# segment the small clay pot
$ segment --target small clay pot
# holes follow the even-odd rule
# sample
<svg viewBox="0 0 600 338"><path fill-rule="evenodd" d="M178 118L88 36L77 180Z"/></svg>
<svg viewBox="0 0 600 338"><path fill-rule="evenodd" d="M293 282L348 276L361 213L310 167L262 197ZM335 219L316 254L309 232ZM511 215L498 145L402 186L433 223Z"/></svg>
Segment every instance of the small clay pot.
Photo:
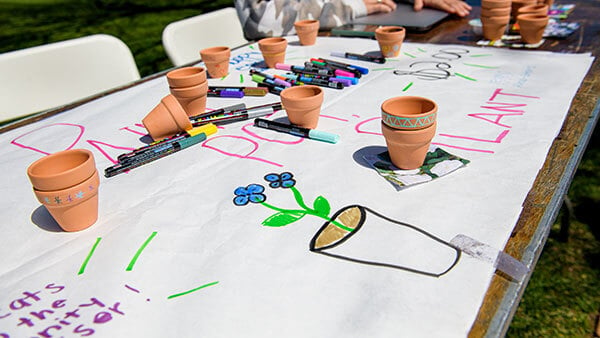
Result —
<svg viewBox="0 0 600 338"><path fill-rule="evenodd" d="M260 49L265 62L268 68L274 68L276 63L284 63L285 59L285 54L288 42L285 38L277 37L271 37L269 38L264 38L258 41L259 49Z"/></svg>
<svg viewBox="0 0 600 338"><path fill-rule="evenodd" d="M194 86L186 87L170 88L170 92L178 101L185 111L187 116L193 116L204 113L206 109L206 105L208 88L208 82L206 81L202 83Z"/></svg>
<svg viewBox="0 0 600 338"><path fill-rule="evenodd" d="M438 108L437 104L433 101L424 97L412 96L401 96L388 99L381 104L382 122L390 128L405 130L416 130L425 128L431 125L436 121Z"/></svg>
<svg viewBox="0 0 600 338"><path fill-rule="evenodd" d="M511 6L511 0L481 0L481 8L489 9L500 8L506 8L506 7L510 8Z"/></svg>
<svg viewBox="0 0 600 338"><path fill-rule="evenodd" d="M381 126L383 135L385 138L391 161L396 167L407 170L416 169L423 165L427 153L431 142L435 134L437 121L425 128L414 130L404 130L392 128L382 122Z"/></svg>
<svg viewBox="0 0 600 338"><path fill-rule="evenodd" d="M201 50L200 53L202 61L205 63L206 67L211 78L220 78L228 75L230 55L231 55L231 48L224 46L218 46Z"/></svg>
<svg viewBox="0 0 600 338"><path fill-rule="evenodd" d="M505 32L508 24L510 20L510 16L506 15L507 16L490 17L486 17L482 16L481 18L482 26L482 30L484 38L493 41L501 39Z"/></svg>
<svg viewBox="0 0 600 338"><path fill-rule="evenodd" d="M294 26L299 39L301 45L305 45L306 46L315 44L319 29L320 25L319 20L302 20L294 23Z"/></svg>
<svg viewBox="0 0 600 338"><path fill-rule="evenodd" d="M99 177L97 170L95 170L92 176L76 185L61 190L45 191L34 189L34 192L39 202L43 204L62 229L69 232L79 231L89 227L97 221L98 217L98 199Z"/></svg>
<svg viewBox="0 0 600 338"><path fill-rule="evenodd" d="M71 149L54 153L37 160L28 167L27 174L32 184L35 189L45 191L58 190L78 184L92 176L96 168L94 157L91 151L84 149Z"/></svg>
<svg viewBox="0 0 600 338"><path fill-rule="evenodd" d="M551 8L554 2L554 0L538 0L538 4L544 4L548 6L548 9L552 9Z"/></svg>
<svg viewBox="0 0 600 338"><path fill-rule="evenodd" d="M177 88L194 86L202 83L207 80L206 72L204 68L200 67L185 67L173 70L167 73L166 77L170 87Z"/></svg>
<svg viewBox="0 0 600 338"><path fill-rule="evenodd" d="M321 87L310 85L304 85L302 86L295 86L284 89L280 94L281 101L290 122L295 125L306 128L314 129L317 127L322 103L324 98L324 94Z"/></svg>
<svg viewBox="0 0 600 338"><path fill-rule="evenodd" d="M63 230L68 231L78 231L86 228L95 223L98 217L98 195L99 178L93 155L89 150L81 149L70 149L46 156L32 163L27 170L27 174L32 184L34 193L39 201L44 205Z"/></svg>
<svg viewBox="0 0 600 338"><path fill-rule="evenodd" d="M548 15L522 14L517 17L517 22L519 26L520 34L523 41L528 44L537 44L542 40L544 31L549 19Z"/></svg>
<svg viewBox="0 0 600 338"><path fill-rule="evenodd" d="M518 12L520 8L528 5L532 5L537 4L537 0L512 0L511 5L511 16L514 20L518 16Z"/></svg>
<svg viewBox="0 0 600 338"><path fill-rule="evenodd" d="M512 7L509 6L505 7L495 8L489 9L485 8L481 8L481 16L489 17L493 17L502 16L500 17L509 16L511 13L511 8Z"/></svg>
<svg viewBox="0 0 600 338"><path fill-rule="evenodd" d="M381 54L385 57L398 57L400 54L402 44L405 37L406 31L403 27L399 26L384 26L376 29L375 34L380 48Z"/></svg>
<svg viewBox="0 0 600 338"><path fill-rule="evenodd" d="M192 129L192 125L186 112L176 98L172 95L166 95L161 101L152 111L147 114L142 121L143 124L151 136L155 140L160 140L174 135L183 131Z"/></svg>
<svg viewBox="0 0 600 338"><path fill-rule="evenodd" d="M519 8L517 18L519 15L526 14L543 15L547 15L549 7L547 5L543 4L532 4L534 5L529 5Z"/></svg>

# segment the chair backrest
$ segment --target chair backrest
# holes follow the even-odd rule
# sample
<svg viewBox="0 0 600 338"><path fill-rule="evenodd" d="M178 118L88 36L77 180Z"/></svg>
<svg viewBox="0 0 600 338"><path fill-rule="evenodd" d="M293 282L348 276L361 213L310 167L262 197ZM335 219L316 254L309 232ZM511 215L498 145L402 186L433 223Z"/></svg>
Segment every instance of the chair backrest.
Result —
<svg viewBox="0 0 600 338"><path fill-rule="evenodd" d="M164 48L168 57L175 66L179 66L193 61L200 60L199 50L215 46L225 46L233 48L244 44L248 42L244 37L243 30L234 7L228 7L171 23L164 28L162 35L162 40Z"/></svg>
<svg viewBox="0 0 600 338"><path fill-rule="evenodd" d="M98 34L0 54L0 122L48 109L61 106L122 85L141 78L137 66L130 50L124 42L114 36Z"/></svg>

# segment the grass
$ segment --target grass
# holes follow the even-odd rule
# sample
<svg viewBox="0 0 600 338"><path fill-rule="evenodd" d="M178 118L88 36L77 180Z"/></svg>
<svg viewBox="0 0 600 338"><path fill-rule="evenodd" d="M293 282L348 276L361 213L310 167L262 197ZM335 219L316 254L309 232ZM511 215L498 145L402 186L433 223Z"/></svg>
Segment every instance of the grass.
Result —
<svg viewBox="0 0 600 338"><path fill-rule="evenodd" d="M565 242L558 239L559 225L555 224L508 332L507 337L592 337L600 305L600 229L595 214L600 208L600 138L596 132L585 154L569 192L575 208L575 218L572 222L569 240ZM88 0L36 0L30 1L0 0L0 53L41 44L97 33L104 33L117 36L129 46L143 77L173 67L163 49L161 39L162 30L170 22L232 5L232 1L166 0Z"/></svg>

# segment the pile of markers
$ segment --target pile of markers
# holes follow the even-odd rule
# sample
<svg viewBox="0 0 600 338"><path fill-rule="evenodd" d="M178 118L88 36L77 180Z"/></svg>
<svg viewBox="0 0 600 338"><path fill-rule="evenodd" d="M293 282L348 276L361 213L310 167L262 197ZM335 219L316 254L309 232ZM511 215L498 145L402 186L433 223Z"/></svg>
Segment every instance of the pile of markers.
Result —
<svg viewBox="0 0 600 338"><path fill-rule="evenodd" d="M368 74L369 70L363 67L323 58L311 58L310 61L304 62L304 66L296 65L290 65L279 63L275 64L276 69L288 71L284 74L268 74L255 69L250 69L250 74L254 82L258 83L259 86L267 88L269 92L278 95L286 88L292 86L308 84L337 89L342 89L349 86L358 84L359 79L364 75Z"/></svg>
<svg viewBox="0 0 600 338"><path fill-rule="evenodd" d="M159 159L204 141L208 136L217 132L217 125L252 119L269 115L279 110L283 109L281 102L277 102L246 108L244 103L230 106L189 117L191 123L193 128L191 130L183 131L171 137L156 141L147 145L124 154L119 155L116 164L105 169L104 177L111 177L128 171Z"/></svg>

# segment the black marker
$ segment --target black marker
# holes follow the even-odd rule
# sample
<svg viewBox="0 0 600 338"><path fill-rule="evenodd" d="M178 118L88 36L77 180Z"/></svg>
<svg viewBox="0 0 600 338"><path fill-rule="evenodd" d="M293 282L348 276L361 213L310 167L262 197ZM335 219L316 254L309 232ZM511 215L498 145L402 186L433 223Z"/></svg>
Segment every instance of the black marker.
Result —
<svg viewBox="0 0 600 338"><path fill-rule="evenodd" d="M264 119L256 118L254 121L254 126L277 131L286 133L297 136L304 137L330 143L337 143L339 139L339 135L307 128L305 128L289 124L282 123Z"/></svg>
<svg viewBox="0 0 600 338"><path fill-rule="evenodd" d="M356 60L372 62L382 64L384 64L386 61L385 57L378 57L360 54L345 52L331 52L331 56L346 58Z"/></svg>

